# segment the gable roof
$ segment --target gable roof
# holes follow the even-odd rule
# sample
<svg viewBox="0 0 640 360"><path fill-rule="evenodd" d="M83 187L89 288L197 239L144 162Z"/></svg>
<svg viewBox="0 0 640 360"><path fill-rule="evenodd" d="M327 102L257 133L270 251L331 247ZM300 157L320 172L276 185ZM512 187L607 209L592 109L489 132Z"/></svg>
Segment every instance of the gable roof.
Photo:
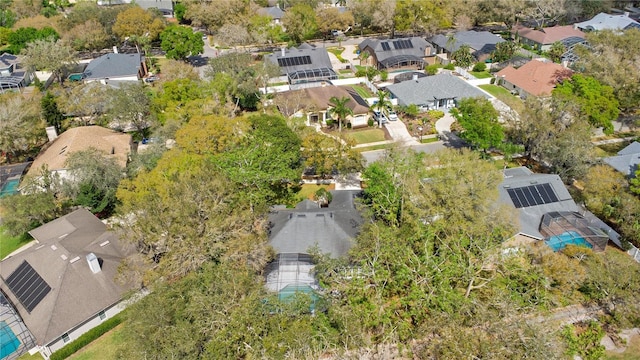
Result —
<svg viewBox="0 0 640 360"><path fill-rule="evenodd" d="M281 19L284 15L284 11L280 9L280 8L276 6L271 6L273 7L263 7L259 9L258 10L258 14L259 14L263 16L268 16L272 18L273 19Z"/></svg>
<svg viewBox="0 0 640 360"><path fill-rule="evenodd" d="M4 54L0 54L0 68L7 68L11 66L12 65L18 64L20 60L19 60L18 56L7 53L2 53Z"/></svg>
<svg viewBox="0 0 640 360"><path fill-rule="evenodd" d="M39 243L24 251L3 260L0 264L0 274L3 279L0 283L0 287L8 297L35 338L38 344L44 346L94 316L99 312L119 302L124 294L132 285L119 285L114 280L121 261L127 253L120 245L115 234L108 231L103 223L87 210L80 209L46 224L29 232ZM32 309L28 311L5 281L26 262L50 289ZM91 253L96 254L102 270L93 274L85 257ZM25 284L31 284L31 280L25 279Z"/></svg>
<svg viewBox="0 0 640 360"><path fill-rule="evenodd" d="M459 99L474 97L482 97L489 98L486 94L458 77L448 73L442 73L436 75L420 78L416 80L410 80L387 86L386 89L403 105L407 105L414 104L418 105L423 104L427 101L432 101L435 99L450 99L454 98Z"/></svg>
<svg viewBox="0 0 640 360"><path fill-rule="evenodd" d="M416 59L421 59L428 55L434 54L435 50L432 45L423 38L419 37L408 37L406 38L386 39L384 40L369 38L361 42L358 46L360 50L364 50L366 47L370 47L374 51L377 61L383 63L395 57L412 57Z"/></svg>
<svg viewBox="0 0 640 360"><path fill-rule="evenodd" d="M499 36L487 31L478 31L470 30L468 31L457 32L451 35L455 39L451 42L449 37L442 34L435 35L429 40L434 44L435 44L449 52L453 52L459 49L463 45L469 45L473 51L473 55L477 57L483 54L491 54L495 49L497 44L506 41Z"/></svg>
<svg viewBox="0 0 640 360"><path fill-rule="evenodd" d="M499 186L499 202L513 206L519 214L520 233L527 236L540 239L544 238L539 229L542 218L545 213L567 211L576 213L579 209L558 175L554 174L538 174L531 172L526 166L504 170L504 179ZM508 192L508 189L517 189L535 185L543 185L548 184L555 195L557 201L548 202L540 205L517 207Z"/></svg>
<svg viewBox="0 0 640 360"><path fill-rule="evenodd" d="M112 130L98 126L82 126L67 130L57 138L42 152L38 156L33 163L27 175L36 175L45 163L50 171L65 169L65 164L68 154L75 152L95 148L101 151L106 155L114 158L119 165L124 168L126 165L131 147L131 136L127 134L116 132Z"/></svg>
<svg viewBox="0 0 640 360"><path fill-rule="evenodd" d="M532 29L519 24L513 27L511 32L516 34L519 36L543 45L548 45L572 37L576 37L584 39L584 33L578 29L575 28L571 25L549 27L539 30Z"/></svg>
<svg viewBox="0 0 640 360"><path fill-rule="evenodd" d="M599 13L592 18L592 19L574 24L574 27L587 31L612 30L623 30L631 28L640 28L640 23L632 19L627 14L613 15L605 13Z"/></svg>
<svg viewBox="0 0 640 360"><path fill-rule="evenodd" d="M112 53L103 55L90 61L83 73L85 80L94 80L110 78L137 76L141 68L142 57L139 53L129 54Z"/></svg>
<svg viewBox="0 0 640 360"><path fill-rule="evenodd" d="M497 78L503 77L507 81L526 91L529 94L536 96L545 96L550 95L558 82L570 77L573 72L569 69L555 63L532 60L517 69L510 66L503 69L496 74Z"/></svg>
<svg viewBox="0 0 640 360"><path fill-rule="evenodd" d="M273 53L268 55L267 59L281 68L281 75L284 75L298 71L310 70L326 68L332 69L332 65L326 49L307 44L308 45L298 47L298 48L293 47L286 49L282 49Z"/></svg>
<svg viewBox="0 0 640 360"><path fill-rule="evenodd" d="M608 157L603 159L604 162L611 166L618 171L630 177L635 177L635 173L640 167L640 142L635 141L626 147L618 152L616 156Z"/></svg>
<svg viewBox="0 0 640 360"><path fill-rule="evenodd" d="M328 208L319 208L317 204L308 200L303 201L294 209L277 210L268 217L272 226L268 240L278 253L308 253L309 249L317 245L322 253L328 253L335 258L344 256L353 244L352 240L357 236L362 219L355 207L353 199L359 192L343 190L339 191L332 191L333 199Z"/></svg>
<svg viewBox="0 0 640 360"><path fill-rule="evenodd" d="M354 115L362 114L366 114L370 111L367 102L358 95L353 89L349 88L340 87L333 85L327 85L318 87L306 88L299 90L290 91L277 95L289 98L299 98L301 106L306 109L323 110L333 107L329 100L334 96L338 98L347 97L351 99L346 105L353 111ZM294 114L283 114L289 116Z"/></svg>

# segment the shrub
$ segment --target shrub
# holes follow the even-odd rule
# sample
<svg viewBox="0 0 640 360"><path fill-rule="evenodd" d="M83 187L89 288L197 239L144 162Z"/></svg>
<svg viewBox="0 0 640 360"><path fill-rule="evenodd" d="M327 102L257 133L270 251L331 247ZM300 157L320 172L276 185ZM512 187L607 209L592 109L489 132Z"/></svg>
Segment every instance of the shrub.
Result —
<svg viewBox="0 0 640 360"><path fill-rule="evenodd" d="M444 69L449 70L454 70L455 68L454 64L452 63L447 64L444 68Z"/></svg>
<svg viewBox="0 0 640 360"><path fill-rule="evenodd" d="M429 65L425 67L425 72L429 75L433 75L437 74L438 70L440 67L439 65L435 64L431 65Z"/></svg>
<svg viewBox="0 0 640 360"><path fill-rule="evenodd" d="M369 118L367 122L367 123L369 127L373 127L374 125L374 120L371 118Z"/></svg>
<svg viewBox="0 0 640 360"><path fill-rule="evenodd" d="M77 339L66 345L51 355L50 360L62 360L67 358L78 351L118 325L122 322L122 318L121 314L117 314L117 315L109 319L82 335Z"/></svg>
<svg viewBox="0 0 640 360"><path fill-rule="evenodd" d="M379 73L382 81L386 81L388 78L388 72L386 71L382 71Z"/></svg>
<svg viewBox="0 0 640 360"><path fill-rule="evenodd" d="M490 84L495 84L496 80L495 76L494 78L493 76L490 80Z"/></svg>
<svg viewBox="0 0 640 360"><path fill-rule="evenodd" d="M441 119L445 115L443 111L437 110L430 110L427 112L427 116L431 119L436 120Z"/></svg>
<svg viewBox="0 0 640 360"><path fill-rule="evenodd" d="M351 129L352 127L352 123L350 122L349 121L346 125L347 129Z"/></svg>
<svg viewBox="0 0 640 360"><path fill-rule="evenodd" d="M333 127L333 126L335 123L336 122L332 119L327 119L326 122L327 127Z"/></svg>
<svg viewBox="0 0 640 360"><path fill-rule="evenodd" d="M472 70L472 71L477 72L482 72L486 70L486 64L483 62L479 62L475 64Z"/></svg>

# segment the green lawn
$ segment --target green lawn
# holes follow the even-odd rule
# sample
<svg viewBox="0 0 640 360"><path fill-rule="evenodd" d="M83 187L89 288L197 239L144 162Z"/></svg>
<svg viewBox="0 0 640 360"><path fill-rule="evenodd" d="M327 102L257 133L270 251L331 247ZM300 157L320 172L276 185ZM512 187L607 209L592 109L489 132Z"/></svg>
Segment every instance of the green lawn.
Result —
<svg viewBox="0 0 640 360"><path fill-rule="evenodd" d="M344 63L349 62L340 55L344 52L344 48L330 47L326 49L328 50L326 51L330 52L335 55L338 60L342 63Z"/></svg>
<svg viewBox="0 0 640 360"><path fill-rule="evenodd" d="M383 144L371 146L361 147L354 149L358 152L362 152L378 150L382 150L391 148L396 145L392 143L390 144Z"/></svg>
<svg viewBox="0 0 640 360"><path fill-rule="evenodd" d="M373 95L369 89L363 86L357 85L352 85L352 87L358 94L360 96L364 99L375 96Z"/></svg>
<svg viewBox="0 0 640 360"><path fill-rule="evenodd" d="M6 234L4 226L0 226L0 259L2 259L17 249L26 244L33 240L30 235L26 234L19 236L13 237Z"/></svg>
<svg viewBox="0 0 640 360"><path fill-rule="evenodd" d="M429 138L423 138L421 141L421 143L431 143L439 141L439 138L437 137L433 137Z"/></svg>
<svg viewBox="0 0 640 360"><path fill-rule="evenodd" d="M29 355L29 353L27 352L18 358L17 360L43 360L43 357L39 354L41 353L37 353L33 355Z"/></svg>
<svg viewBox="0 0 640 360"><path fill-rule="evenodd" d="M524 108L524 104L522 100L518 98L513 95L506 89L500 86L489 84L479 85L479 87L486 91L495 97L503 102L514 110L519 114L523 112Z"/></svg>
<svg viewBox="0 0 640 360"><path fill-rule="evenodd" d="M123 331L124 324L121 324L116 327L92 342L68 358L68 359L79 360L102 359L118 359L117 353L125 341Z"/></svg>
<svg viewBox="0 0 640 360"><path fill-rule="evenodd" d="M359 130L355 130L345 133L345 136L354 140L358 144L363 144L384 141L386 141L384 131L378 128L373 129Z"/></svg>
<svg viewBox="0 0 640 360"><path fill-rule="evenodd" d="M335 184L325 185L309 184L305 184L301 186L301 189L296 195L300 200L301 201L305 199L313 199L313 195L315 194L318 189L323 188L327 190L331 190L335 189Z"/></svg>
<svg viewBox="0 0 640 360"><path fill-rule="evenodd" d="M478 79L490 78L491 76L491 74L490 73L486 71L478 72L473 72L472 70L471 74Z"/></svg>

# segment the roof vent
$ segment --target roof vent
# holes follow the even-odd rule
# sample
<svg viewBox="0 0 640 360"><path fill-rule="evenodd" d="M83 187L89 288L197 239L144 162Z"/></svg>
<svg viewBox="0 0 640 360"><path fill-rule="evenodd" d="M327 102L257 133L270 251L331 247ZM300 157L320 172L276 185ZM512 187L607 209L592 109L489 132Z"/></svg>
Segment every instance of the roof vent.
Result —
<svg viewBox="0 0 640 360"><path fill-rule="evenodd" d="M63 261L66 261L67 260L67 256L63 254L60 256Z"/></svg>
<svg viewBox="0 0 640 360"><path fill-rule="evenodd" d="M51 245L51 249L55 251L56 249L57 251L57 247L55 245Z"/></svg>
<svg viewBox="0 0 640 360"><path fill-rule="evenodd" d="M71 265L72 264L78 261L79 259L80 261L80 257L78 256L75 257L70 260Z"/></svg>
<svg viewBox="0 0 640 360"><path fill-rule="evenodd" d="M99 261L97 257L94 253L88 253L86 257L89 266L91 270L94 274L101 272L101 269Z"/></svg>
<svg viewBox="0 0 640 360"><path fill-rule="evenodd" d="M104 242L99 245L101 247L103 247L109 244L110 243L108 239L107 241Z"/></svg>

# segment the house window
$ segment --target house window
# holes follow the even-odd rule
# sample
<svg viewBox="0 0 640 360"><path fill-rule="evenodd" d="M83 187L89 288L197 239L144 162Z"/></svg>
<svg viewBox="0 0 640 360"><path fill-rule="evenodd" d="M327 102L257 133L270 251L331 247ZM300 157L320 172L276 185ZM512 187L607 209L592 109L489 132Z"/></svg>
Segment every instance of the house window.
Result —
<svg viewBox="0 0 640 360"><path fill-rule="evenodd" d="M70 341L70 338L68 333L64 333L62 336L63 343L66 343Z"/></svg>
<svg viewBox="0 0 640 360"><path fill-rule="evenodd" d="M101 311L98 313L100 320L104 320L106 319L106 315L104 311Z"/></svg>

